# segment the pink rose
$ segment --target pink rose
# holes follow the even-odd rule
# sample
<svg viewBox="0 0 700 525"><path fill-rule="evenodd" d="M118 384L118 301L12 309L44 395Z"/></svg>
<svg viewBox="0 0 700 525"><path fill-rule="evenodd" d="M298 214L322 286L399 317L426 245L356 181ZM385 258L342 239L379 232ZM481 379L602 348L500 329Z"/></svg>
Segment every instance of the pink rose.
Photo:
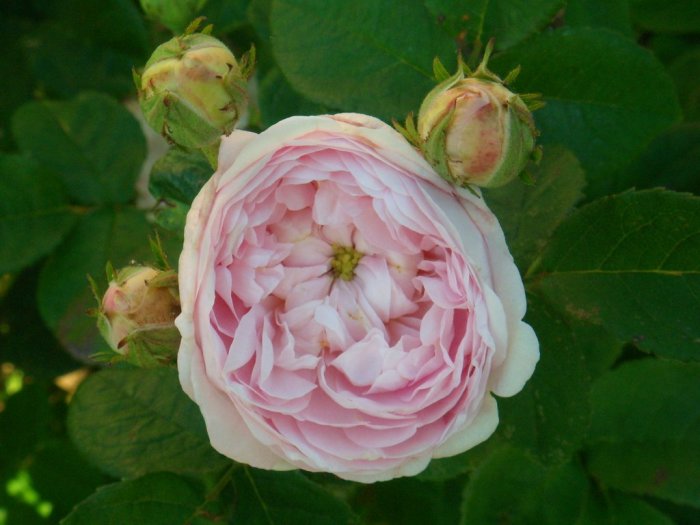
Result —
<svg viewBox="0 0 700 525"><path fill-rule="evenodd" d="M536 335L522 320L526 306L523 285L496 219L480 198L447 185L400 135L376 118L355 114L288 118L258 135L238 130L222 141L218 169L195 200L187 220L180 270L182 313L175 322L183 336L177 363L183 389L200 405L213 447L230 458L263 469L325 471L350 480L369 482L416 474L426 467L430 459L458 454L485 440L498 426L497 406L490 392L506 397L518 392L532 373L539 356Z"/></svg>

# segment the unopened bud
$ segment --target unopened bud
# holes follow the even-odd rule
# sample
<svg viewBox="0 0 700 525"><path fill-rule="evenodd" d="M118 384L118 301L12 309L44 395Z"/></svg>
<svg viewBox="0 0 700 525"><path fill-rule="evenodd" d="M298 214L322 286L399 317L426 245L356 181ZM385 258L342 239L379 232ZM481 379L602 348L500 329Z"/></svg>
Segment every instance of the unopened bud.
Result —
<svg viewBox="0 0 700 525"><path fill-rule="evenodd" d="M536 132L531 112L522 98L509 90L497 76L486 69L483 61L476 73L466 77L461 67L458 73L440 83L425 98L418 117L417 132L420 139L420 146L426 158L445 179L459 186L474 185L484 187L494 187L503 185L515 178L524 168L531 156L535 145Z"/></svg>
<svg viewBox="0 0 700 525"><path fill-rule="evenodd" d="M180 313L180 305L177 291L176 276L175 272L162 272L150 267L140 267L134 266L121 269L115 276L103 297L98 315L98 326L103 336L113 350L120 355L122 359L137 365L147 367L167 364L174 361L179 344L180 336L174 324L175 317Z"/></svg>
<svg viewBox="0 0 700 525"><path fill-rule="evenodd" d="M217 144L221 137L232 132L247 102L247 79L252 69L252 57L250 65L246 58L241 64L221 41L205 33L192 33L176 37L158 47L146 64L142 75L135 75L141 108L148 123L168 140L186 148L201 149Z"/></svg>

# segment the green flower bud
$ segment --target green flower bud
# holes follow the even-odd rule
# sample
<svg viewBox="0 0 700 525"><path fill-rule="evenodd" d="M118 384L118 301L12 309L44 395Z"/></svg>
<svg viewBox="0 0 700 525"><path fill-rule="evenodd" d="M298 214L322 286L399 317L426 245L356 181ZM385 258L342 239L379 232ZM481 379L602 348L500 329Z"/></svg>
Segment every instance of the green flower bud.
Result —
<svg viewBox="0 0 700 525"><path fill-rule="evenodd" d="M175 33L181 33L203 8L208 0L140 0L141 7L146 14L164 25Z"/></svg>
<svg viewBox="0 0 700 525"><path fill-rule="evenodd" d="M245 59L240 65L229 49L221 42L208 34L192 33L174 38L158 47L148 61L141 76L134 75L139 92L139 101L146 120L157 131L171 141L187 148L201 149L216 145L222 136L231 133L247 101L246 83L252 68Z"/></svg>
<svg viewBox="0 0 700 525"><path fill-rule="evenodd" d="M163 365L174 361L180 341L180 335L174 324L174 320L181 310L177 290L176 276L173 271L162 272L149 267L140 267L134 266L121 269L114 277L102 299L98 319L98 327L102 335L113 350L117 353L116 360L125 360L139 366L148 367Z"/></svg>
<svg viewBox="0 0 700 525"><path fill-rule="evenodd" d="M535 146L536 131L531 113L523 99L509 90L498 77L486 69L485 60L473 75L465 76L463 69L434 88L424 100L418 116L417 131L420 146L426 158L445 179L459 186L497 187L506 184L521 172L531 157Z"/></svg>

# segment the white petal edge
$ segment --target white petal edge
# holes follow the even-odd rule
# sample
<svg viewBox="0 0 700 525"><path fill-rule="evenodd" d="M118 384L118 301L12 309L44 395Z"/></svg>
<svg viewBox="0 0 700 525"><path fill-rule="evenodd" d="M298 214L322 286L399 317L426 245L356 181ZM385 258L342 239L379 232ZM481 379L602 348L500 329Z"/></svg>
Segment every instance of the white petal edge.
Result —
<svg viewBox="0 0 700 525"><path fill-rule="evenodd" d="M461 453L474 447L489 438L497 428L499 420L496 400L491 395L487 394L484 399L481 409L477 415L460 429L456 431L439 447L433 453L433 457L437 458L450 457Z"/></svg>
<svg viewBox="0 0 700 525"><path fill-rule="evenodd" d="M521 321L514 332L510 334L510 341L507 358L500 367L492 371L489 379L490 383L490 390L497 395L503 397L510 397L521 391L527 381L532 375L540 356L538 340L534 331L531 326Z"/></svg>

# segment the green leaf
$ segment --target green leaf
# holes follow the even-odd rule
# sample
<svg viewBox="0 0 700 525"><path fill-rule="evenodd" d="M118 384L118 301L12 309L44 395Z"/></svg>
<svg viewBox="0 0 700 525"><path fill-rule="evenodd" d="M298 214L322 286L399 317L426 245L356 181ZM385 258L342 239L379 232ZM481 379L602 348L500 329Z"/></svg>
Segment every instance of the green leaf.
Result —
<svg viewBox="0 0 700 525"><path fill-rule="evenodd" d="M400 119L407 113L418 108L423 97L433 86L431 65L435 56L441 57L445 63L453 64L447 58L454 55L454 43L434 22L425 7L418 2L361 0L350 2L336 0L320 3L316 0L273 0L270 18L273 50L281 70L294 89L312 101L340 110L364 112L388 120L393 117Z"/></svg>
<svg viewBox="0 0 700 525"><path fill-rule="evenodd" d="M546 26L564 4L564 0L474 0L467 2L460 0L424 0L426 7L451 38L485 43L491 38L495 38L496 49L503 49L514 45Z"/></svg>
<svg viewBox="0 0 700 525"><path fill-rule="evenodd" d="M575 318L602 325L622 341L632 341L642 350L677 359L700 359L700 214L700 198L661 190L650 190L638 192L629 192L599 200L583 208L573 215L558 229L541 258L539 266L531 272L530 287L542 293L552 302Z"/></svg>
<svg viewBox="0 0 700 525"><path fill-rule="evenodd" d="M667 499L677 503L700 507L700 365L647 358L626 363L603 377L595 384L592 394L593 415L588 456L588 467L592 474L607 486L628 492Z"/></svg>
<svg viewBox="0 0 700 525"><path fill-rule="evenodd" d="M565 148L554 146L546 150L539 166L535 167L532 172L536 182L531 187L518 179L501 188L484 190L484 197L489 206L498 218L506 236L510 250L516 260L519 268L524 272L543 248L554 230L583 196L582 191L585 185L585 176L575 156Z"/></svg>
<svg viewBox="0 0 700 525"><path fill-rule="evenodd" d="M51 16L62 24L66 30L80 35L83 39L87 38L102 46L121 51L136 58L143 57L148 50L149 44L144 20L135 3L129 0L102 0L98 3L91 0L62 0L58 2L52 2L51 9Z"/></svg>
<svg viewBox="0 0 700 525"><path fill-rule="evenodd" d="M181 389L175 369L108 369L94 374L81 385L70 405L68 427L71 438L81 452L104 471L117 477L131 477L157 471L168 471L186 474L209 472L225 467L229 461L211 448L200 411Z"/></svg>
<svg viewBox="0 0 700 525"><path fill-rule="evenodd" d="M298 472L282 472L266 471L245 467L235 473L235 484L237 495L233 522L249 525L339 525L353 522L354 517L349 506Z"/></svg>
<svg viewBox="0 0 700 525"><path fill-rule="evenodd" d="M628 172L630 184L634 183L638 188L663 186L676 191L686 191L700 194L700 122L675 126L660 135L651 143L647 149L632 165Z"/></svg>
<svg viewBox="0 0 700 525"><path fill-rule="evenodd" d="M577 525L627 525L631 524L642 525L674 525L675 522L666 515L643 500L621 494L614 493L603 496L596 494L591 494L586 504L584 512Z"/></svg>
<svg viewBox="0 0 700 525"><path fill-rule="evenodd" d="M144 263L152 259L147 237L153 232L143 212L127 207L118 210L98 209L82 217L70 234L60 246L47 260L40 277L37 299L40 313L47 325L72 355L82 360L106 347L98 332L95 319L86 314L97 306L87 280L88 274L97 281L99 290L106 290L105 263L110 260L116 269L125 266L132 261Z"/></svg>
<svg viewBox="0 0 700 525"><path fill-rule="evenodd" d="M680 112L674 86L661 65L647 52L623 36L603 30L579 29L556 31L544 34L493 58L490 65L503 75L518 65L523 69L514 84L516 92L541 92L546 105L534 114L542 144L561 144L572 150L585 170L588 182L587 196L594 197L625 188L614 176L633 160L657 134L679 119Z"/></svg>
<svg viewBox="0 0 700 525"><path fill-rule="evenodd" d="M362 523L379 523L389 525L453 525L458 522L463 479L459 479L448 482L427 482L412 478L401 478L374 485L363 485L354 499L355 507L364 511Z"/></svg>
<svg viewBox="0 0 700 525"><path fill-rule="evenodd" d="M44 324L37 309L36 299L38 272L34 268L21 273L13 283L8 293L0 301L0 344L2 361L12 363L34 380L48 380L77 368L80 364L71 359Z"/></svg>
<svg viewBox="0 0 700 525"><path fill-rule="evenodd" d="M149 182L149 190L154 198L180 202L189 205L212 174L212 169L205 156L200 151L186 151L177 147L173 147L162 157L155 162L151 171Z"/></svg>
<svg viewBox="0 0 700 525"><path fill-rule="evenodd" d="M285 118L297 115L313 115L334 113L323 106L306 99L295 91L286 80L279 69L275 67L268 71L259 86L259 102L262 127L268 127Z"/></svg>
<svg viewBox="0 0 700 525"><path fill-rule="evenodd" d="M107 93L115 97L121 98L133 95L134 91L131 68L142 62L121 51L102 46L92 41L83 34L77 34L59 23L49 22L38 27L22 39L23 49L27 57L26 65L31 71L39 89L49 97L64 98L74 97L82 91L93 90Z"/></svg>
<svg viewBox="0 0 700 525"><path fill-rule="evenodd" d="M700 32L700 10L695 2L684 0L629 0L633 21L643 29L656 32L681 33L689 33Z"/></svg>
<svg viewBox="0 0 700 525"><path fill-rule="evenodd" d="M81 503L62 521L60 525L114 525L137 524L160 525L186 525L191 523L199 505L204 499L202 494L185 479L170 473L155 473L132 480L124 481L103 487Z"/></svg>
<svg viewBox="0 0 700 525"><path fill-rule="evenodd" d="M567 26L574 28L582 27L601 28L609 29L617 32L627 37L633 37L634 35L631 25L631 18L628 0L568 0L565 10L564 19Z"/></svg>
<svg viewBox="0 0 700 525"><path fill-rule="evenodd" d="M31 98L33 82L28 66L24 58L21 37L32 24L27 20L12 15L0 14L0 46L3 50L0 60L0 76L3 80L3 93L0 99L0 149L10 149L11 140L10 127L10 117L15 108Z"/></svg>
<svg viewBox="0 0 700 525"><path fill-rule="evenodd" d="M76 216L69 207L62 183L57 177L30 159L17 155L0 154L0 230L0 274L21 269L52 251L68 232L75 222Z"/></svg>
<svg viewBox="0 0 700 525"><path fill-rule="evenodd" d="M489 525L503 523L511 524L558 525L566 523L578 523L577 519L583 512L589 488L587 480L581 467L575 464L569 463L557 467L545 468L518 449L506 447L498 451L472 475L463 495L461 523L465 525Z"/></svg>
<svg viewBox="0 0 700 525"><path fill-rule="evenodd" d="M13 133L20 148L44 165L61 176L72 199L82 204L113 203L126 203L133 199L135 182L146 154L146 143L138 122L124 107L105 95L85 93L68 102L34 102L26 104L17 110L13 119Z"/></svg>
<svg viewBox="0 0 700 525"><path fill-rule="evenodd" d="M28 470L34 487L44 500L51 502L52 506L52 516L61 517L69 513L75 505L88 496L99 486L112 481L87 462L78 452L66 437L45 442L38 447L31 460Z"/></svg>
<svg viewBox="0 0 700 525"><path fill-rule="evenodd" d="M680 56L670 64L668 70L676 85L686 121L700 121L700 84L697 79L700 78L700 49L696 48Z"/></svg>
<svg viewBox="0 0 700 525"><path fill-rule="evenodd" d="M214 25L214 34L218 35L222 34L226 34L238 29L247 23L247 11L250 0L239 0L232 2L228 0L207 0L201 14L206 17L206 23Z"/></svg>

